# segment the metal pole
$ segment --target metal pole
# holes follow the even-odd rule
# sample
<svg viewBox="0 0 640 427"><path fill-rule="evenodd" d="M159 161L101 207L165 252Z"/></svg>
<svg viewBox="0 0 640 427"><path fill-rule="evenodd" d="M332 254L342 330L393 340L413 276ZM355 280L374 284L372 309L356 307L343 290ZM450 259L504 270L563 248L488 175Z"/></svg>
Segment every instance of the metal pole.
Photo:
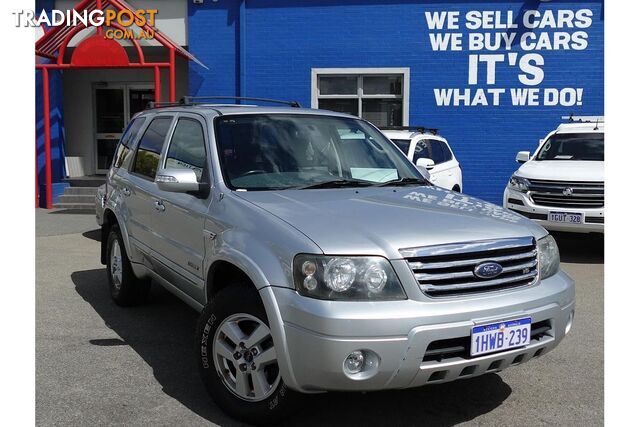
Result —
<svg viewBox="0 0 640 427"><path fill-rule="evenodd" d="M154 69L155 90L155 101L156 103L160 102L161 98L161 89L160 72L160 68L157 66L155 66Z"/></svg>
<svg viewBox="0 0 640 427"><path fill-rule="evenodd" d="M37 138L36 136L35 145L35 207L38 208L39 204L39 194L38 175L38 155L37 142Z"/></svg>
<svg viewBox="0 0 640 427"><path fill-rule="evenodd" d="M176 84L175 65L175 49L171 48L169 52L170 64L169 68L169 72L170 76L169 75L170 82L169 80L170 96L170 102L175 102L175 95L176 97L175 88Z"/></svg>
<svg viewBox="0 0 640 427"><path fill-rule="evenodd" d="M52 209L52 179L51 156L51 146L50 123L49 83L49 73L47 68L43 68L42 71L43 93L44 133L45 159L45 174L46 196L46 209Z"/></svg>

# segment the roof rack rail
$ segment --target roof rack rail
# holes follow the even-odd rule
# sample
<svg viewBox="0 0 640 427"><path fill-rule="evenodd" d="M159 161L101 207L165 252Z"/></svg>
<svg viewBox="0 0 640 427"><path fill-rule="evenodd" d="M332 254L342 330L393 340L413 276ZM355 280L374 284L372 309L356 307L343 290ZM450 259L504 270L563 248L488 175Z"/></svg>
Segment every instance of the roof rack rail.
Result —
<svg viewBox="0 0 640 427"><path fill-rule="evenodd" d="M184 96L181 100L182 105L187 105L204 104L200 101L209 100L216 100L225 99L239 101L252 101L263 102L287 105L296 108L301 108L300 104L296 101L292 101L280 100L265 98L248 97L226 96Z"/></svg>
<svg viewBox="0 0 640 427"><path fill-rule="evenodd" d="M568 116L562 116L562 119L565 120L569 121L569 123L603 123L604 121L604 116L579 116L572 114Z"/></svg>
<svg viewBox="0 0 640 427"><path fill-rule="evenodd" d="M161 102L149 101L146 105L145 109L151 109L158 108L175 106L179 106L184 105L182 101L178 102Z"/></svg>
<svg viewBox="0 0 640 427"><path fill-rule="evenodd" d="M384 127L379 127L380 130L412 130L416 131L420 133L424 133L428 132L432 134L433 135L437 135L438 133L438 129L436 128L430 128L422 126L382 126Z"/></svg>

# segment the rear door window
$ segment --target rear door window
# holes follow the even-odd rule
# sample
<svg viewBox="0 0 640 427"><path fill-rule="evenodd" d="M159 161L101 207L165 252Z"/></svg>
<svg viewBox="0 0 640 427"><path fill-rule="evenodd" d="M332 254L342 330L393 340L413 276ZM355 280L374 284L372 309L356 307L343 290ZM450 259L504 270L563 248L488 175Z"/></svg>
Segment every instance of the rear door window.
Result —
<svg viewBox="0 0 640 427"><path fill-rule="evenodd" d="M164 141L173 119L172 117L160 117L153 119L145 131L142 137L137 150L133 168L133 172L149 179L153 180L156 174Z"/></svg>

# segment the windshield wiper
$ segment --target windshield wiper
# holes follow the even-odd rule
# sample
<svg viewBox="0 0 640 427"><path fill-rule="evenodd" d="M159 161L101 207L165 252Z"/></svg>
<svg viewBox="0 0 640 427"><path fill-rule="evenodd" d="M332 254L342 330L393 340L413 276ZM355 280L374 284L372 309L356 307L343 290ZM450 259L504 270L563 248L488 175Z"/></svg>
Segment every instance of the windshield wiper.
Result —
<svg viewBox="0 0 640 427"><path fill-rule="evenodd" d="M423 178L405 177L397 179L388 181L380 183L375 185L376 187L393 186L416 185L432 185L429 181Z"/></svg>
<svg viewBox="0 0 640 427"><path fill-rule="evenodd" d="M294 189L313 189L332 188L357 187L367 186L371 186L373 183L367 181L351 179L336 179L297 187Z"/></svg>

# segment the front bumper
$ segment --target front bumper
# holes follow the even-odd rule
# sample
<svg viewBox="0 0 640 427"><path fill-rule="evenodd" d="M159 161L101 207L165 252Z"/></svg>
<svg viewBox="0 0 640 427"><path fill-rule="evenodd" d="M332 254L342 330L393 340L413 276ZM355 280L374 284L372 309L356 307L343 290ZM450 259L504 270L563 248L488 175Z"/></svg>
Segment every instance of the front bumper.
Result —
<svg viewBox="0 0 640 427"><path fill-rule="evenodd" d="M406 388L470 377L504 369L549 352L564 338L566 327L572 323L574 308L574 282L563 271L531 287L498 294L477 295L473 298L433 299L386 302L346 302L317 300L303 297L289 288L266 287L260 291L268 314L283 379L290 388L307 393L333 390L350 391L365 391ZM475 325L531 316L533 323L547 321L551 328L538 340L533 340L525 347L472 358L467 354L433 360L424 357L430 343L441 340L470 337L471 328ZM356 350L364 350L375 359L363 375L351 376L345 373L343 366L346 356Z"/></svg>
<svg viewBox="0 0 640 427"><path fill-rule="evenodd" d="M587 209L581 208L569 208L553 207L536 205L530 197L525 193L512 190L507 187L504 192L503 199L503 206L524 216L534 221L548 230L581 233L604 233L604 208ZM583 223L579 224L574 224L553 222L547 221L548 213L552 211L557 212L583 213Z"/></svg>

